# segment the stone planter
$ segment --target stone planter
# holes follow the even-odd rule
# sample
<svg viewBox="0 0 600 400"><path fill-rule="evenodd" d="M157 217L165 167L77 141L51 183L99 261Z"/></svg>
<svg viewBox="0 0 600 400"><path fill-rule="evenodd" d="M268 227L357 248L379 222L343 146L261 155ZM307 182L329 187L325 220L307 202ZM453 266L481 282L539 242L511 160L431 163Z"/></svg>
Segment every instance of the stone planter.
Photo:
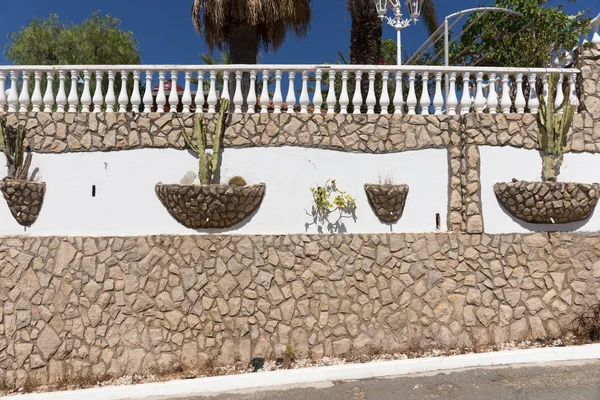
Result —
<svg viewBox="0 0 600 400"><path fill-rule="evenodd" d="M180 223L190 229L229 228L241 222L253 213L261 204L266 188L265 184L241 186L219 185L183 185L158 183L155 188L156 194L171 215Z"/></svg>
<svg viewBox="0 0 600 400"><path fill-rule="evenodd" d="M498 200L507 211L515 217L527 222L540 224L547 223L565 223L581 221L587 219L593 211L598 201L600 185L595 183L591 184L559 182L536 182L519 181L507 183L496 183L493 189Z"/></svg>
<svg viewBox="0 0 600 400"><path fill-rule="evenodd" d="M36 182L21 180L17 180L6 178L0 182L0 190L7 203L12 215L20 225L28 227L32 225L37 219L42 207L46 189L46 183L42 182Z"/></svg>
<svg viewBox="0 0 600 400"><path fill-rule="evenodd" d="M380 221L386 223L394 223L398 221L402 215L406 200L409 188L408 185L378 184L365 184L365 189L369 203Z"/></svg>

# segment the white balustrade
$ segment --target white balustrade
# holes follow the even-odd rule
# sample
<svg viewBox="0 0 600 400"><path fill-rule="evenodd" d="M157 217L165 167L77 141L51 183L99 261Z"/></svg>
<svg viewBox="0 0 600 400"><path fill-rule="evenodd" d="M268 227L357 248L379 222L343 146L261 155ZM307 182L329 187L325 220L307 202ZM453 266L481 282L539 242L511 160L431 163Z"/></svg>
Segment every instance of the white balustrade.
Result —
<svg viewBox="0 0 600 400"><path fill-rule="evenodd" d="M20 95L18 99L20 105L19 112L28 112L28 106L30 102L29 87L29 74L23 71L22 78L22 86Z"/></svg>
<svg viewBox="0 0 600 400"><path fill-rule="evenodd" d="M6 77L2 71L0 71L0 112L4 111L5 109L6 100L5 85L5 81Z"/></svg>
<svg viewBox="0 0 600 400"><path fill-rule="evenodd" d="M292 70L293 71L289 71L288 76L289 85L288 86L288 90L286 98L287 108L287 112L290 113L294 112L294 108L296 104L295 85L295 76L296 72Z"/></svg>
<svg viewBox="0 0 600 400"><path fill-rule="evenodd" d="M0 111L17 112L141 112L165 112L168 104L171 112L177 111L203 113L206 103L208 113L215 113L221 97L227 99L231 96L232 113L254 113L260 108L260 113L321 113L321 109L327 109L327 114L334 114L338 105L340 113L347 114L350 104L355 114L375 112L401 114L406 110L410 115L482 113L538 112L540 99L536 90L541 86L546 94L548 87L547 76L551 73L559 73L560 81L568 81L568 94L559 86L556 93L556 105L560 105L566 95L575 106L579 105L576 81L580 70L573 68L529 68L412 66L346 65L261 65L257 72L257 66L239 65L164 66L38 66L0 67ZM362 93L362 80L368 78L368 92ZM177 82L185 78L183 92L178 92ZM117 89L115 81L117 71L120 76ZM326 96L322 91L324 82L328 88ZM209 88L206 100L204 89L205 83ZM296 78L296 72L301 72L301 80ZM197 75L197 86L193 79ZM456 80L462 78L462 85Z"/></svg>
<svg viewBox="0 0 600 400"><path fill-rule="evenodd" d="M129 99L127 93L127 75L128 75L127 71L123 70L121 72L121 86L119 95L118 99L119 107L119 112L123 113L127 111L127 107L129 102Z"/></svg>
<svg viewBox="0 0 600 400"><path fill-rule="evenodd" d="M383 115L389 114L388 113L388 109L390 102L388 89L389 79L389 73L388 71L384 71L382 75L382 90L380 100L380 105L381 111L379 112Z"/></svg>
<svg viewBox="0 0 600 400"><path fill-rule="evenodd" d="M424 71L421 76L422 80L422 87L421 96L419 102L420 107L421 105L421 115L429 115L429 107L431 102L429 94L429 88L428 84L429 76L429 71Z"/></svg>
<svg viewBox="0 0 600 400"><path fill-rule="evenodd" d="M32 112L39 112L41 107L42 101L43 101L41 91L41 73L38 71L34 71L34 90L33 94L31 98L32 108Z"/></svg>
<svg viewBox="0 0 600 400"><path fill-rule="evenodd" d="M403 113L404 102L403 95L403 87L402 83L403 75L401 71L397 71L395 74L395 91L393 100L394 110L394 114L398 115Z"/></svg>
<svg viewBox="0 0 600 400"><path fill-rule="evenodd" d="M308 81L309 75L307 70L302 71L302 88L300 98L300 104L301 110L300 112L304 114L308 113L308 105L309 101L308 88Z"/></svg>
<svg viewBox="0 0 600 400"><path fill-rule="evenodd" d="M446 101L447 105L446 111L448 115L456 115L457 113L458 100L456 90L456 72L451 72L449 78L449 91L448 96Z"/></svg>
<svg viewBox="0 0 600 400"><path fill-rule="evenodd" d="M361 87L362 77L362 71L357 71L355 77L355 85L354 94L352 100L353 110L353 114L359 114L361 113L362 99Z"/></svg>
<svg viewBox="0 0 600 400"><path fill-rule="evenodd" d="M247 99L247 113L251 114L255 112L255 108L257 103L256 86L256 71L251 69L250 74L250 84L249 91Z"/></svg>
<svg viewBox="0 0 600 400"><path fill-rule="evenodd" d="M268 108L270 100L269 95L268 87L269 79L269 71L267 70L263 70L262 75L262 90L260 98L261 104L261 113L268 113Z"/></svg>
<svg viewBox="0 0 600 400"><path fill-rule="evenodd" d="M315 113L320 113L323 102L322 91L321 84L322 86L322 69L317 69L315 73L315 89L313 97L313 105Z"/></svg>
<svg viewBox="0 0 600 400"><path fill-rule="evenodd" d="M204 101L204 93L203 89L204 77L204 71L198 71L197 80L197 88L194 100L195 106L195 113L200 115L203 111Z"/></svg>
<svg viewBox="0 0 600 400"><path fill-rule="evenodd" d="M442 110L444 103L442 92L442 72L437 72L435 76L435 92L433 101L433 105L435 110L435 115L439 115L442 114Z"/></svg>

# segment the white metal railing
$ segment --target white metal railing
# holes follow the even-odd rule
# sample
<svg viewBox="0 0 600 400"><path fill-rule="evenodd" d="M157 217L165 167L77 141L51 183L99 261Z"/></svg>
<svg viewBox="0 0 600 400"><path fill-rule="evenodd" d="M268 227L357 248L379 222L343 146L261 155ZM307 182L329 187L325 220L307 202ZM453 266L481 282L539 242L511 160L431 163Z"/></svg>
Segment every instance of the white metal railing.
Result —
<svg viewBox="0 0 600 400"><path fill-rule="evenodd" d="M546 75L552 72L559 73L569 91L565 94L560 86L555 101L560 102L567 94L574 104L579 104L576 88L577 69L554 68L448 67L435 66L309 65L202 65L198 66L164 65L142 66L125 65L121 66L0 66L0 111L17 112L168 112L173 111L203 113L214 113L219 104L219 97L230 98L234 113L337 113L426 114L505 113L537 113L539 105L538 87L546 88ZM363 78L368 89L364 98L361 89Z"/></svg>

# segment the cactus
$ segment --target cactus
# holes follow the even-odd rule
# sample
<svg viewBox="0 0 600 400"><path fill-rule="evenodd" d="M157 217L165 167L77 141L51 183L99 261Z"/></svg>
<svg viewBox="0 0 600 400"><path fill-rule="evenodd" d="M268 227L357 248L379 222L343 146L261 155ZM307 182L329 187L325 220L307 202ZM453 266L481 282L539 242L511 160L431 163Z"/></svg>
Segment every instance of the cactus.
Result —
<svg viewBox="0 0 600 400"><path fill-rule="evenodd" d="M28 149L27 154L24 158L25 148L24 144L25 134L25 130L23 126L19 126L15 129L14 127L8 126L7 127L5 118L0 117L0 148L5 155L8 169L7 178L19 180L28 180L30 165L31 167L32 155Z"/></svg>
<svg viewBox="0 0 600 400"><path fill-rule="evenodd" d="M563 161L564 148L566 145L567 135L573 121L575 110L575 106L571 104L569 96L565 96L563 103L557 108L555 106L555 92L559 76L556 72L547 75L548 89L547 99L544 94L540 94L540 105L538 117L539 128L538 139L539 148L544 152L543 161L542 178L547 181L556 181L557 176Z"/></svg>
<svg viewBox="0 0 600 400"><path fill-rule="evenodd" d="M240 176L233 176L229 181L229 185L236 186L246 186L247 183L246 183L245 179Z"/></svg>
<svg viewBox="0 0 600 400"><path fill-rule="evenodd" d="M197 115L194 122L194 140L189 136L185 128L184 122L180 119L180 123L182 127L182 133L185 141L189 148L198 154L199 158L199 170L198 175L200 182L204 185L212 183L216 171L219 165L222 137L226 115L230 102L226 99L221 99L220 107L217 120L216 128L213 139L213 149L212 153L206 152L207 144L207 128L201 115Z"/></svg>

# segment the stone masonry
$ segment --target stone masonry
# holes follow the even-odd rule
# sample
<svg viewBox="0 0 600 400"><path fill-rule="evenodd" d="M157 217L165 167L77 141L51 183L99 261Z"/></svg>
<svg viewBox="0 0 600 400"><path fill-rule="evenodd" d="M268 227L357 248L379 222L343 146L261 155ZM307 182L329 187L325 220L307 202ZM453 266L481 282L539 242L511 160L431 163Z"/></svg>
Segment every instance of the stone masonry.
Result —
<svg viewBox="0 0 600 400"><path fill-rule="evenodd" d="M576 67L580 69L581 73L578 79L580 98L580 111L596 114L600 114L600 45L589 43L578 49L576 56Z"/></svg>
<svg viewBox="0 0 600 400"><path fill-rule="evenodd" d="M252 357L279 357L291 343L297 358L347 355L375 350L396 351L415 346L445 348L465 347L523 339L559 337L573 327L572 320L577 314L600 301L600 235L575 233L497 235L427 234L239 236L62 237L2 237L0 245L0 384L12 387L55 380L66 375L115 376L177 367L190 368L211 360L218 364L248 363Z"/></svg>

